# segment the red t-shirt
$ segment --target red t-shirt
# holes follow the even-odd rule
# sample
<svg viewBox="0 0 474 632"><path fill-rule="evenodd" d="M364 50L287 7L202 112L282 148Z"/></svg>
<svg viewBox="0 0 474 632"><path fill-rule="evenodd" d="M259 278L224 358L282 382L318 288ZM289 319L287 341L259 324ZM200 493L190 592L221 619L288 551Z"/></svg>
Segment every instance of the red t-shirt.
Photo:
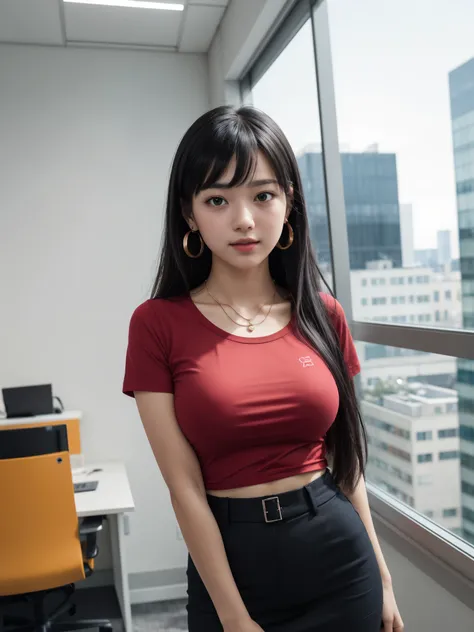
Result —
<svg viewBox="0 0 474 632"><path fill-rule="evenodd" d="M190 297L175 299L151 299L139 306L131 317L123 393L133 396L134 391L145 391L173 393L177 422L199 458L206 489L215 490L238 488L272 481L305 472L323 469L327 466L324 437L336 417L339 405L338 389L332 375L324 362L315 351L296 336L293 322L277 333L262 337L243 337L230 334L211 323L199 310ZM329 295L322 294L329 316L333 321L350 375L354 376L361 368L341 305Z"/></svg>

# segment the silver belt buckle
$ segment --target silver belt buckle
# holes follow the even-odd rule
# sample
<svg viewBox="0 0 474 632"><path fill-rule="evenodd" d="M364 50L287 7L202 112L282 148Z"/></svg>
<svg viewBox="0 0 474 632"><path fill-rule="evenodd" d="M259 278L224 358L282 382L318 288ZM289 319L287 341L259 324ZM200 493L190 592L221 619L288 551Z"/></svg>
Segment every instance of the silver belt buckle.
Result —
<svg viewBox="0 0 474 632"><path fill-rule="evenodd" d="M278 495L273 497L266 498L262 500L264 518L266 523L271 523L278 522L283 520L281 508L279 499ZM276 508L278 513L278 517L273 519L269 519L268 516L267 503L271 501L276 501Z"/></svg>

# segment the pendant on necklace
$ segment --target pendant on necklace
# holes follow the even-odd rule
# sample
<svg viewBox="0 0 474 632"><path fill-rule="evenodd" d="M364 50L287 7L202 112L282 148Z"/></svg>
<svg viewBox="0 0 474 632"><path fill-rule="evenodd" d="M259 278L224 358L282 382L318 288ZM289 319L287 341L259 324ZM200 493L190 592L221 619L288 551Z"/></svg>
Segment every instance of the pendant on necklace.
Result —
<svg viewBox="0 0 474 632"><path fill-rule="evenodd" d="M247 328L248 332L253 332L255 328L253 324L249 324Z"/></svg>

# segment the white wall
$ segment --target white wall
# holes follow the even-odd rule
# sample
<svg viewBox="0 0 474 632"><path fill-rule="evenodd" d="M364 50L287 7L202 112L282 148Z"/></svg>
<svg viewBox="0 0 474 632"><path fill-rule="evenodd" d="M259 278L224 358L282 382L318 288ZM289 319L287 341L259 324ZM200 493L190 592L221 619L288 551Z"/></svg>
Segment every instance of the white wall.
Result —
<svg viewBox="0 0 474 632"><path fill-rule="evenodd" d="M146 440L133 402L121 394L128 322L133 308L147 298L159 250L165 191L172 155L181 136L192 121L208 108L207 60L202 56L96 49L0 46L0 386L50 382L67 407L84 411L82 434L84 452L88 460L120 459L126 461L137 509L131 520L131 533L127 541L131 573L184 566L185 552L183 542L177 540L175 523L168 496Z"/></svg>

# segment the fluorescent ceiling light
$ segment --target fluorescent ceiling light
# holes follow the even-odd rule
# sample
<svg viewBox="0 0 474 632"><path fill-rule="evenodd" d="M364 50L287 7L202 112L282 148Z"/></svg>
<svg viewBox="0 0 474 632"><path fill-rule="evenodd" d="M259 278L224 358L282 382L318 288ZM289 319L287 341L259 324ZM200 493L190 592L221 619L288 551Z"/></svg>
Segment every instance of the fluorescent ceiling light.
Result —
<svg viewBox="0 0 474 632"><path fill-rule="evenodd" d="M133 0L62 0L66 3L72 3L92 5L98 5L116 7L152 9L161 10L180 11L184 11L184 5L182 4L160 2Z"/></svg>

